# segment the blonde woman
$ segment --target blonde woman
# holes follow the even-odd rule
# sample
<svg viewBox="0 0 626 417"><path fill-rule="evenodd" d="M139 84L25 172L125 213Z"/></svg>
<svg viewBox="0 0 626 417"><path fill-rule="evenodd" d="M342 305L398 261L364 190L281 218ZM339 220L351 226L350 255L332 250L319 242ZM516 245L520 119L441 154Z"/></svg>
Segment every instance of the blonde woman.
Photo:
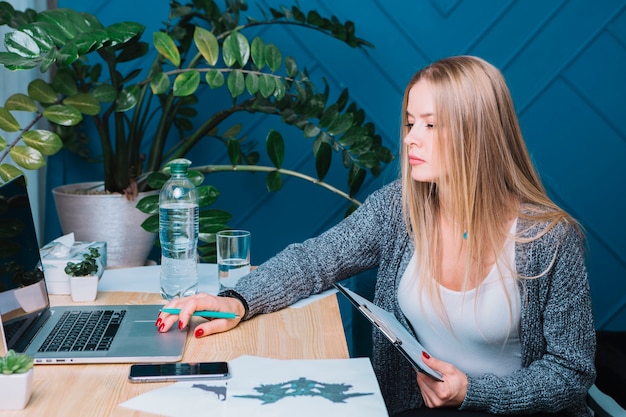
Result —
<svg viewBox="0 0 626 417"><path fill-rule="evenodd" d="M477 57L461 56L440 60L416 73L406 88L402 111L401 178L372 194L356 212L322 235L288 247L240 281L234 290L216 297L205 294L174 300L167 306L182 308L180 316L161 314L156 323L162 333L174 326L185 328L194 310L239 311L244 319L285 307L302 298L329 288L333 283L370 269L378 268L374 303L393 313L433 356L424 353L424 362L444 375L442 383L415 371L377 330L373 333L373 363L390 415L461 414L558 414L587 417L586 393L594 380L595 335L587 275L584 263L583 235L575 220L549 199L531 162L518 123L510 93L499 70ZM198 338L237 326L238 320L217 319L196 326L194 333Z"/></svg>

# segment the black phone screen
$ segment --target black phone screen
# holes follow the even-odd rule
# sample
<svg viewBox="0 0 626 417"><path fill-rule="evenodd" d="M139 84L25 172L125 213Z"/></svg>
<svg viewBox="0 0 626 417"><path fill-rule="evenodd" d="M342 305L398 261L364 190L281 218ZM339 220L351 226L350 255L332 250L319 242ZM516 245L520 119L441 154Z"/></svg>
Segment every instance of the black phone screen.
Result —
<svg viewBox="0 0 626 417"><path fill-rule="evenodd" d="M143 380L148 380L153 379L164 380L190 379L199 378L225 378L229 376L228 362L201 362L199 363L179 363L157 364L136 364L131 366L130 373L130 379Z"/></svg>

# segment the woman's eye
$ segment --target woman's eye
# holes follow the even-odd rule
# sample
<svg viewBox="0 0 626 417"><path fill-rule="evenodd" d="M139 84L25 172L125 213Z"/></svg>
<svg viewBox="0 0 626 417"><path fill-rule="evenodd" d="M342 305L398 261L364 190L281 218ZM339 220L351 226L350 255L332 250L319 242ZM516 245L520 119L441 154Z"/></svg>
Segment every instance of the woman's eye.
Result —
<svg viewBox="0 0 626 417"><path fill-rule="evenodd" d="M414 123L406 123L405 125L408 129L412 129L414 125Z"/></svg>
<svg viewBox="0 0 626 417"><path fill-rule="evenodd" d="M436 125L432 123L427 123L426 126L429 129L434 129Z"/></svg>

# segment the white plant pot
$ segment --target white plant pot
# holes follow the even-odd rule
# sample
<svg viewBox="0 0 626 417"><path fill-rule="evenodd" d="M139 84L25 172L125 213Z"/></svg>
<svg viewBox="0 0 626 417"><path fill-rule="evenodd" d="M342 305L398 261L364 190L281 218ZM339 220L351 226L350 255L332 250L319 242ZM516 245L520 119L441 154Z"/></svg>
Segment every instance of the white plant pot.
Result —
<svg viewBox="0 0 626 417"><path fill-rule="evenodd" d="M0 410L19 410L25 408L28 403L31 396L33 384L33 375L34 369L31 368L30 370L24 373L5 375L0 374Z"/></svg>
<svg viewBox="0 0 626 417"><path fill-rule="evenodd" d="M57 186L52 191L63 234L74 232L76 241L90 242L94 241L107 242L107 267L121 267L144 266L157 234L147 232L140 226L148 216L137 209L136 204L142 198L148 195L158 193L158 191L143 192L133 201L128 201L124 195L118 193L108 194L77 194L78 190L90 189L101 183L91 182Z"/></svg>
<svg viewBox="0 0 626 417"><path fill-rule="evenodd" d="M94 301L97 295L99 278L98 276L94 275L95 276L77 277L70 277L70 287L71 297L74 302L81 302Z"/></svg>

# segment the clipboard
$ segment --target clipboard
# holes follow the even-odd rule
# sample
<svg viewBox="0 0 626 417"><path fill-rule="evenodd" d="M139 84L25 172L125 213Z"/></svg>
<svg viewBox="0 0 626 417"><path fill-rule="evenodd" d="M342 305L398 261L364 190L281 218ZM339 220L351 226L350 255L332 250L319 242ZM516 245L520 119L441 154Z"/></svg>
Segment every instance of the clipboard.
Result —
<svg viewBox="0 0 626 417"><path fill-rule="evenodd" d="M356 309L364 315L394 346L409 362L416 371L424 373L437 380L442 381L442 376L440 372L434 370L426 365L422 359L422 353L425 349L392 314L376 305L340 284L334 284L334 287L350 301Z"/></svg>

